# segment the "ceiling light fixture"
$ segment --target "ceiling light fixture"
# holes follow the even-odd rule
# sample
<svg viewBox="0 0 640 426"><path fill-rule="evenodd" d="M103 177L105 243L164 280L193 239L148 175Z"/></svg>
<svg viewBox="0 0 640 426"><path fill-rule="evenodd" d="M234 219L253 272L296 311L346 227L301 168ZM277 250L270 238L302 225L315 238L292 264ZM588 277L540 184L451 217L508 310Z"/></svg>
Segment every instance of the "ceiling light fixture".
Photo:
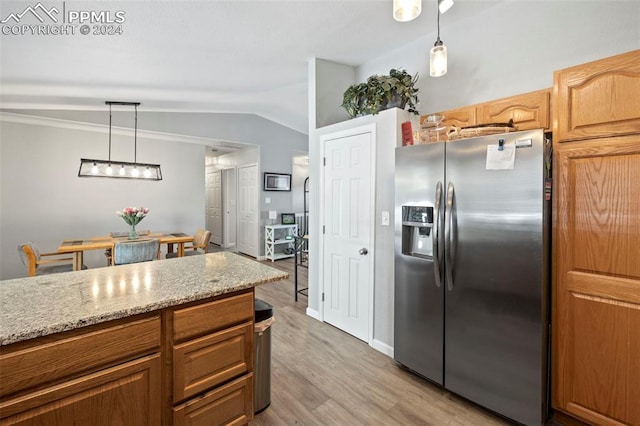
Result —
<svg viewBox="0 0 640 426"><path fill-rule="evenodd" d="M78 177L99 177L125 179L162 180L162 176L160 164L137 163L137 108L141 102L130 102L106 101L105 104L109 105L109 141L108 160L85 159L81 159L80 170L79 168ZM134 162L111 161L111 154L112 116L112 105L119 105L134 106L135 110L134 143ZM114 173L113 166L119 166L118 174ZM139 168L145 169L141 175Z"/></svg>
<svg viewBox="0 0 640 426"><path fill-rule="evenodd" d="M393 0L393 16L396 21L403 22L407 22L412 20L416 18L420 15L422 3L421 0Z"/></svg>
<svg viewBox="0 0 640 426"><path fill-rule="evenodd" d="M440 39L440 28L439 21L441 12L439 7L437 10L437 39L430 51L430 77L439 77L445 75L447 72L447 48Z"/></svg>
<svg viewBox="0 0 640 426"><path fill-rule="evenodd" d="M439 0L438 3L438 7L441 14L443 14L449 10L454 4L454 0Z"/></svg>

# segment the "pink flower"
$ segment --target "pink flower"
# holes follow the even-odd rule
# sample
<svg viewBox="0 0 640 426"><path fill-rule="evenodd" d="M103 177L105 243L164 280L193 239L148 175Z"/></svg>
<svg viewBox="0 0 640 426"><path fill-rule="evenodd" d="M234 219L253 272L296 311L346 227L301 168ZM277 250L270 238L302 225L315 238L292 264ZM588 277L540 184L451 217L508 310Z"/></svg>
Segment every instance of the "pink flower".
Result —
<svg viewBox="0 0 640 426"><path fill-rule="evenodd" d="M130 225L135 225L139 223L148 213L150 209L143 207L126 207L121 211L117 211L116 214L122 217L124 221Z"/></svg>

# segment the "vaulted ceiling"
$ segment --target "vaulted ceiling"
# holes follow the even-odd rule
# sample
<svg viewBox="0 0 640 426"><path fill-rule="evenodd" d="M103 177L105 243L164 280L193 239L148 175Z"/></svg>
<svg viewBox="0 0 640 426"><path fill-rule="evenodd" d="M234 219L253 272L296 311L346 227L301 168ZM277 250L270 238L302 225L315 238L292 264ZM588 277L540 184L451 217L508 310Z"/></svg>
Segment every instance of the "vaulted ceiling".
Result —
<svg viewBox="0 0 640 426"><path fill-rule="evenodd" d="M253 113L307 134L308 60L315 57L355 66L435 31L436 0L423 1L423 14L413 22L401 23L392 20L392 0L341 0L127 1L82 2L78 1L42 1L41 6L59 19L55 25L75 24L74 34L31 35L30 29L13 30L17 26L41 24L50 27L55 23L42 14L43 24L30 12L15 18L30 6L36 8L38 1L4 1L0 2L0 17L11 30L2 29L0 55L0 107L5 108L104 109L104 100L141 101L145 111L220 112ZM83 11L107 12L107 19L125 18L123 22L111 28L89 23L90 34L81 35L81 22L69 22L69 12ZM464 19L494 4L498 0L456 0L456 4L447 14L447 20ZM92 32L119 28L122 34L98 35ZM26 31L26 34L6 34L5 31Z"/></svg>

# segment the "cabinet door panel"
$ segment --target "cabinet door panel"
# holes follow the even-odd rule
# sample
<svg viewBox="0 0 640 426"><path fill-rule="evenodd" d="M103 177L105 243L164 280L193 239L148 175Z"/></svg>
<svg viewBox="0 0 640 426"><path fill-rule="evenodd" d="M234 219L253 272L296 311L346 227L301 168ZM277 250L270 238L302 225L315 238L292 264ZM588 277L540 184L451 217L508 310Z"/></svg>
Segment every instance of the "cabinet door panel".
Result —
<svg viewBox="0 0 640 426"><path fill-rule="evenodd" d="M253 375L251 373L204 395L200 398L190 401L174 409L174 426L206 426L229 425L246 425L253 416Z"/></svg>
<svg viewBox="0 0 640 426"><path fill-rule="evenodd" d="M554 304L553 327L554 333L553 406L595 424L640 424L640 138L640 134L567 145L557 145L556 164L557 191L554 203Z"/></svg>
<svg viewBox="0 0 640 426"><path fill-rule="evenodd" d="M1 425L90 425L94 426L131 425L160 425L160 355L153 355L51 387L0 403Z"/></svg>
<svg viewBox="0 0 640 426"><path fill-rule="evenodd" d="M434 113L436 115L443 115L444 119L443 124L448 127L452 126L461 127L472 126L476 124L476 106L467 106L465 107ZM422 125L427 122L427 117L432 114L420 116L420 124Z"/></svg>
<svg viewBox="0 0 640 426"><path fill-rule="evenodd" d="M515 96L481 104L478 107L478 120L480 124L497 123L506 123L513 118L513 123L519 130L538 129L549 129L549 113L550 89L538 91Z"/></svg>
<svg viewBox="0 0 640 426"><path fill-rule="evenodd" d="M556 119L554 123L554 138L557 142L636 133L640 131L640 49L624 54L554 72L554 109L557 109Z"/></svg>
<svg viewBox="0 0 640 426"><path fill-rule="evenodd" d="M471 106L445 111L437 114L439 115L443 115L444 119L443 124L448 127L454 125L457 127L461 127L472 126L477 124L476 110L475 106Z"/></svg>
<svg viewBox="0 0 640 426"><path fill-rule="evenodd" d="M253 324L249 322L223 331L178 345L174 349L174 402L180 401L209 389L219 384L251 371L253 363Z"/></svg>

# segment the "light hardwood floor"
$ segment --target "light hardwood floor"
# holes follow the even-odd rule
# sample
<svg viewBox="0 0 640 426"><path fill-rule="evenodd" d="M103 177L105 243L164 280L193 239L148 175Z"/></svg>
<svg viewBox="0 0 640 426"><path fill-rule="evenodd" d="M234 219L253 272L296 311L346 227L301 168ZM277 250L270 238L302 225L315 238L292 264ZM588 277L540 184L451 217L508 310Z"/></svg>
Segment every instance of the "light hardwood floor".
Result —
<svg viewBox="0 0 640 426"><path fill-rule="evenodd" d="M302 295L295 304L293 290L293 260L287 259L265 264L290 272L290 279L257 287L255 296L273 305L276 321L272 328L272 372L271 405L251 422L251 426L268 425L461 425L506 425L510 423L398 367L391 358L373 349L363 342L329 325L306 316L307 297ZM302 269L301 283L306 287L307 269Z"/></svg>

